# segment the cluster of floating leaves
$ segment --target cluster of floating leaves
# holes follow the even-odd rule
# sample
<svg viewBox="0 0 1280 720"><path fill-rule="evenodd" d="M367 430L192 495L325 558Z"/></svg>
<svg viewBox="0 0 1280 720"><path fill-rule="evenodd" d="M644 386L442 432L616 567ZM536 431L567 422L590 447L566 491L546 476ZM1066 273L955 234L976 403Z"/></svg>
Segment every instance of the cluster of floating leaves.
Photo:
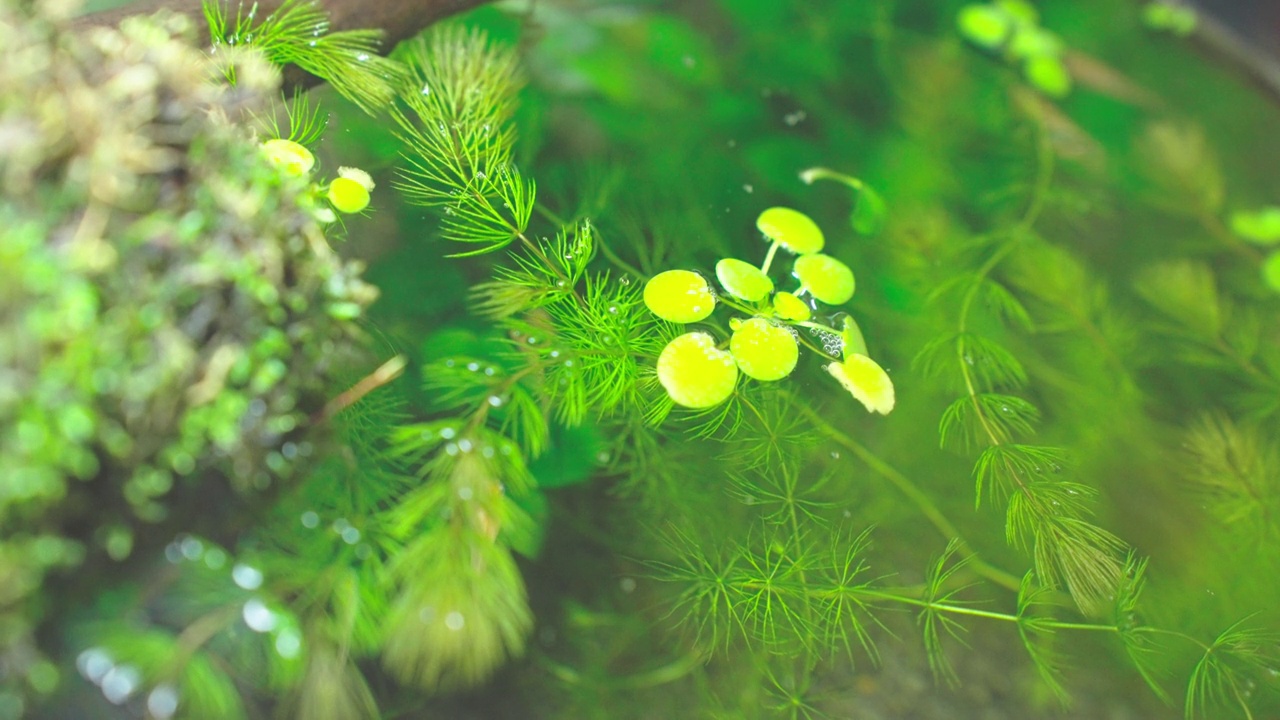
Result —
<svg viewBox="0 0 1280 720"><path fill-rule="evenodd" d="M350 167L339 167L338 176L325 185L315 183L315 191L326 199L333 209L345 214L360 213L368 207L375 184L369 174L361 169ZM293 177L306 177L315 166L315 158L308 148L293 140L282 138L272 138L261 144L266 158L284 174ZM325 207L318 212L318 219L325 223L336 221L336 215Z"/></svg>
<svg viewBox="0 0 1280 720"><path fill-rule="evenodd" d="M827 371L872 412L888 413L894 406L894 388L885 371L866 355L865 343L854 321L844 314L841 329L816 322L812 303L838 307L852 299L856 286L853 270L839 260L822 252L826 241L821 229L806 215L791 208L774 207L761 212L756 225L771 244L761 267L739 259L726 257L717 263L714 273L724 293L717 295L704 275L688 270L667 270L648 280L642 297L649 310L662 319L683 325L706 320L721 304L749 316L730 319L731 337L723 344L706 331L689 331L669 341L656 362L659 381L675 404L694 409L712 408L728 400L736 388L740 374L761 382L775 382L791 375L799 361L799 329L813 330L823 337L839 339L829 349ZM768 273L780 248L796 256L790 273L800 284L795 290L778 290Z"/></svg>
<svg viewBox="0 0 1280 720"><path fill-rule="evenodd" d="M1198 25L1198 16L1193 8L1179 2L1172 2L1165 0L1157 0L1144 5L1142 18L1145 24L1151 29L1170 33L1179 37L1185 37L1191 35L1196 29Z"/></svg>
<svg viewBox="0 0 1280 720"><path fill-rule="evenodd" d="M1051 97L1062 98L1069 94L1072 88L1072 78L1063 60L1065 45L1058 36L1040 26L1038 13L1034 6L1024 0L995 0L988 3L977 3L964 6L957 16L957 24L960 32L966 39L985 50L1000 54L1007 63L1019 67L1026 81L1038 90Z"/></svg>

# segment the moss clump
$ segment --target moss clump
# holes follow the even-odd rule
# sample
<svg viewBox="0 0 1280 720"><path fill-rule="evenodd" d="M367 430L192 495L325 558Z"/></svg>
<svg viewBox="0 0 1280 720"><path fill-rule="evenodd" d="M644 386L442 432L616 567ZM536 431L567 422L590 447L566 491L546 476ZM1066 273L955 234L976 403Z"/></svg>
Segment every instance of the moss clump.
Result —
<svg viewBox="0 0 1280 720"><path fill-rule="evenodd" d="M359 267L334 255L316 218L323 202L305 180L278 170L239 121L278 95L277 71L249 53L222 53L215 63L192 45L188 23L179 18L132 19L118 28L72 33L64 20L7 0L0 2L0 194L0 499L0 648L1 701L22 702L13 683L28 672L26 639L38 620L34 592L48 568L75 565L100 550L119 560L129 554L139 522L161 522L175 495L227 481L240 492L267 486L274 476L284 476L307 445L290 441L323 402L326 377L353 340L356 320L376 293L359 279ZM237 84L225 84L232 64Z"/></svg>

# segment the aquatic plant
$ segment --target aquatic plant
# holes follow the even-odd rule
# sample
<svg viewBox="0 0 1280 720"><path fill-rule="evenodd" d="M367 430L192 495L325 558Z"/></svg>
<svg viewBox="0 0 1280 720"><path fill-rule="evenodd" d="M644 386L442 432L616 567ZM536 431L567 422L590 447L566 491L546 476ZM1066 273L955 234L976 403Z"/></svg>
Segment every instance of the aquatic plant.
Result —
<svg viewBox="0 0 1280 720"><path fill-rule="evenodd" d="M236 477L241 445L262 482L179 505L179 489L153 498L175 521L138 534L133 519L102 530L4 540L2 558L19 557L27 580L13 612L23 640L4 659L0 714L106 701L155 716L353 718L472 713L581 717L839 717L884 664L900 674L915 648L941 688L971 683L985 661L1015 680L1022 716L1093 699L1089 683L1105 676L1142 714L1177 705L1186 717L1262 717L1277 704L1274 594L1276 442L1280 403L1269 189L1234 182L1194 124L1163 119L1165 100L1050 34L1028 2L975 5L817 3L822 22L797 21L785 8L721 8L738 50L712 53L691 16L569 13L554 3L435 28L379 59L370 33L331 36L317 7L289 1L272 15L206 3L213 55L192 62L219 112L195 122L223 158L183 166L205 193L249 181L279 212L248 216L218 204L202 228L236 220L265 241L310 238L293 262L323 275L289 355L207 388L209 404L292 392L290 429L261 437L247 410L227 409L228 452L217 436L184 481L203 494ZM39 580L77 541L133 560L125 567L90 556L92 603L56 604L60 579ZM338 95L319 100L354 132L329 135L315 99L280 96L265 59L325 73ZM368 274L385 292L381 303L328 248L375 252L362 217L375 200L397 247ZM34 656L36 629L73 649L60 663ZM1122 133L1088 113L1106 102L1122 106ZM282 303L307 282L287 270L273 286ZM257 331L276 320L241 312L224 323ZM956 23L967 41L1019 68L1017 77L956 39ZM330 150L365 168L328 167ZM184 227L178 213L142 227ZM1137 28L1144 15L1136 8L1115 15ZM167 34L161 48L198 58ZM192 232L189 248L224 237ZM53 414L72 438L78 421ZM234 278L266 296L248 272Z"/></svg>

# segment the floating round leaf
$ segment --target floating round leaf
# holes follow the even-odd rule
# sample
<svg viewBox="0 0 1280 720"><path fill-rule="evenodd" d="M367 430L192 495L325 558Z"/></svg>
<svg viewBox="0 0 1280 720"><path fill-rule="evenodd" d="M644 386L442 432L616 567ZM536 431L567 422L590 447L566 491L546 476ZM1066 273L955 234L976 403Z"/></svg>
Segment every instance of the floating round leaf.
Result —
<svg viewBox="0 0 1280 720"><path fill-rule="evenodd" d="M807 304L790 292L781 291L775 294L773 301L773 307L777 316L785 320L800 322L808 321L811 316L811 310Z"/></svg>
<svg viewBox="0 0 1280 720"><path fill-rule="evenodd" d="M957 25L961 35L978 46L989 49L994 49L1000 46L1008 36L1013 22L1009 15L999 8L986 4L971 4L962 8L957 18Z"/></svg>
<svg viewBox="0 0 1280 720"><path fill-rule="evenodd" d="M661 353L657 363L657 373L660 382L675 403L690 408L708 408L724 402L733 393L738 374L738 369L730 353L717 348L714 339L706 333L692 332L677 337L668 343Z"/></svg>
<svg viewBox="0 0 1280 720"><path fill-rule="evenodd" d="M1059 57L1064 50L1062 41L1054 34L1035 26L1024 26L1017 29L1009 46L1009 54L1016 58L1027 58L1043 56Z"/></svg>
<svg viewBox="0 0 1280 720"><path fill-rule="evenodd" d="M334 208L343 213L350 214L360 212L368 206L370 199L369 190L357 180L347 177L339 177L330 182L327 197Z"/></svg>
<svg viewBox="0 0 1280 720"><path fill-rule="evenodd" d="M371 176L365 171L359 168L342 166L338 170L338 176L350 179L355 181L371 192L375 189L375 184Z"/></svg>
<svg viewBox="0 0 1280 720"><path fill-rule="evenodd" d="M1066 67L1057 57L1051 55L1031 56L1024 65L1024 74L1029 83L1044 94L1056 98L1062 98L1069 94L1072 87L1072 79Z"/></svg>
<svg viewBox="0 0 1280 720"><path fill-rule="evenodd" d="M1143 21L1149 28L1167 31L1177 36L1184 37L1194 32L1198 23L1197 13L1192 9L1187 7L1170 5L1163 2L1150 2L1143 8Z"/></svg>
<svg viewBox="0 0 1280 720"><path fill-rule="evenodd" d="M1280 293L1280 252L1274 252L1264 262L1262 267L1264 280L1269 287L1275 292Z"/></svg>
<svg viewBox="0 0 1280 720"><path fill-rule="evenodd" d="M719 261L716 266L716 274L720 283L729 294L746 301L757 302L765 298L774 288L773 281L757 267L738 259L728 258Z"/></svg>
<svg viewBox="0 0 1280 720"><path fill-rule="evenodd" d="M277 138L268 140L262 143L262 148L268 160L286 174L296 176L300 176L310 171L315 162L314 156L305 146L290 140Z"/></svg>
<svg viewBox="0 0 1280 720"><path fill-rule="evenodd" d="M994 5L1005 13L1017 23L1036 25L1039 21L1039 15L1035 6L1026 0L996 0Z"/></svg>
<svg viewBox="0 0 1280 720"><path fill-rule="evenodd" d="M1263 245L1268 245L1280 243L1280 206L1270 206L1253 211L1237 211L1230 216L1230 225L1233 232L1240 237L1252 243Z"/></svg>
<svg viewBox="0 0 1280 720"><path fill-rule="evenodd" d="M821 302L831 305L839 305L845 303L853 296L855 289L854 275L848 266L833 257L822 254L803 255L796 259L793 269L793 273L810 293Z"/></svg>
<svg viewBox="0 0 1280 720"><path fill-rule="evenodd" d="M658 274L647 282L644 291L644 302L651 312L665 320L678 323L689 323L701 321L713 312L715 305L715 299L705 278L697 273L685 270L669 270Z"/></svg>
<svg viewBox="0 0 1280 720"><path fill-rule="evenodd" d="M824 245L824 237L820 228L806 215L796 210L784 207L772 207L762 212L757 220L757 227L764 235L792 252L802 255L821 251Z"/></svg>
<svg viewBox="0 0 1280 720"><path fill-rule="evenodd" d="M746 375L760 381L775 381L788 376L795 368L798 358L798 344L794 335L786 328L773 324L762 318L753 318L739 324L735 329L730 342L730 352L740 370Z"/></svg>
<svg viewBox="0 0 1280 720"><path fill-rule="evenodd" d="M851 354L841 363L831 363L824 368L870 412L888 414L895 407L895 392L892 382L885 371L874 361L867 356L859 354Z"/></svg>

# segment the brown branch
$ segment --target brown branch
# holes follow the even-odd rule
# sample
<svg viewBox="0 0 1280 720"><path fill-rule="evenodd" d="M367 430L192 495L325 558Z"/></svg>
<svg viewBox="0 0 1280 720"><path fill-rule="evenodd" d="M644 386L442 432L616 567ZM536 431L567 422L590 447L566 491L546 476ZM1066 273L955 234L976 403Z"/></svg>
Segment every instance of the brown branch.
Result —
<svg viewBox="0 0 1280 720"><path fill-rule="evenodd" d="M1198 20L1192 40L1201 49L1241 73L1274 101L1280 102L1280 60L1228 25L1188 0L1187 4L1196 12Z"/></svg>
<svg viewBox="0 0 1280 720"><path fill-rule="evenodd" d="M1274 102L1280 103L1280 59L1258 43L1205 9L1198 0L1177 0L1177 4L1194 12L1197 19L1195 28L1188 40L1202 53L1224 67L1241 76ZM1143 5L1151 0L1135 0Z"/></svg>
<svg viewBox="0 0 1280 720"><path fill-rule="evenodd" d="M330 30L379 29L383 32L382 52L387 53L400 42L413 36L436 21L482 4L486 0L322 0L318 3L330 16ZM166 10L189 17L198 29L200 36L207 37L208 31L202 10L201 0L139 0L123 7L87 15L75 20L75 27L84 28L116 25L126 17ZM320 79L291 67L285 74L285 90L310 87L320 83ZM260 0L258 17L264 17L281 4L281 0ZM245 8L252 6L252 0L244 0ZM233 9L240 0L230 0Z"/></svg>

